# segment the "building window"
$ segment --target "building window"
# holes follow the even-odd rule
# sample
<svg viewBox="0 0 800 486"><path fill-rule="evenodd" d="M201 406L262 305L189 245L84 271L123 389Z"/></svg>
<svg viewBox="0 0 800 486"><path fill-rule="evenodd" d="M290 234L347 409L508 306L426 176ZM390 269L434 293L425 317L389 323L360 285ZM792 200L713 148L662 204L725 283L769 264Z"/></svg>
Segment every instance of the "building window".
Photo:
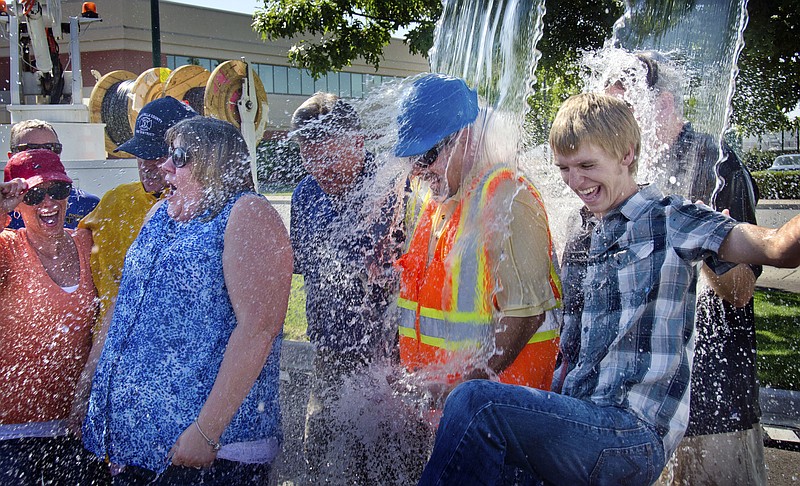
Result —
<svg viewBox="0 0 800 486"><path fill-rule="evenodd" d="M284 66L273 66L274 82L274 93L279 94L288 94L288 68Z"/></svg>
<svg viewBox="0 0 800 486"><path fill-rule="evenodd" d="M333 93L343 98L363 98L374 88L385 82L397 80L397 77L344 72L330 72L315 81L308 71L292 67L255 63L253 65L264 86L265 91L270 94L305 95L309 96L318 91L324 91ZM172 70L183 65L193 64L201 66L212 72L223 61L216 59L171 55L167 55L167 67Z"/></svg>
<svg viewBox="0 0 800 486"><path fill-rule="evenodd" d="M339 76L337 72L334 72L326 74L328 87L327 91L341 96L340 86L339 81Z"/></svg>
<svg viewBox="0 0 800 486"><path fill-rule="evenodd" d="M315 83L313 78L309 72L303 69L301 73L302 77L302 95L313 95L315 91Z"/></svg>
<svg viewBox="0 0 800 486"><path fill-rule="evenodd" d="M302 95L301 71L296 68L289 68L288 71L289 82L288 85L288 94L297 95Z"/></svg>
<svg viewBox="0 0 800 486"><path fill-rule="evenodd" d="M325 92L328 91L328 76L327 74L322 76L314 82L314 88L315 92L321 91Z"/></svg>
<svg viewBox="0 0 800 486"><path fill-rule="evenodd" d="M273 70L273 66L269 65L261 64L257 64L259 76L264 86L265 91L268 93L274 93Z"/></svg>

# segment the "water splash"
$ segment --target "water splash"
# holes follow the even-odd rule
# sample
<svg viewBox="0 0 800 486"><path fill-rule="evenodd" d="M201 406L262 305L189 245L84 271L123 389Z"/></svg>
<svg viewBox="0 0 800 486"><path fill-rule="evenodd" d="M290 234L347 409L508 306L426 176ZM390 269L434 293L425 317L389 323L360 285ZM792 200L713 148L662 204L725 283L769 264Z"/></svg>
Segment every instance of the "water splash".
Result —
<svg viewBox="0 0 800 486"><path fill-rule="evenodd" d="M606 48L615 47L631 51L657 51L669 59L676 70L674 74L684 89L678 93L682 101L683 113L697 131L712 134L720 144L728 127L731 113L738 58L744 45L743 34L747 21L746 0L682 0L668 3L637 0L626 2L626 13L615 23L613 36ZM690 171L684 175L676 175L677 183L673 185L680 194L686 195L697 172ZM659 152L664 147L656 144L648 147L654 159L658 158ZM710 203L713 202L723 183L719 178ZM649 118L640 117L640 122Z"/></svg>
<svg viewBox="0 0 800 486"><path fill-rule="evenodd" d="M542 35L543 17L545 12L544 1L530 0L444 0L443 13L435 31L434 46L429 53L432 72L447 74L465 79L468 85L477 89L488 105L500 111L522 117L528 110L526 100L532 92L535 68L541 55L535 48Z"/></svg>

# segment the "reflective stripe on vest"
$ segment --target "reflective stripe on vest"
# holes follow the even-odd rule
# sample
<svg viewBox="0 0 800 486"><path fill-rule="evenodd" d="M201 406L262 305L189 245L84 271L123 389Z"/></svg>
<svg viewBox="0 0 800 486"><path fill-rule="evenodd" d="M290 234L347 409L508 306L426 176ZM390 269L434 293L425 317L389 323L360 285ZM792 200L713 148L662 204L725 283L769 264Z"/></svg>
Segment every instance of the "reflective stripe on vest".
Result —
<svg viewBox="0 0 800 486"><path fill-rule="evenodd" d="M463 238L467 223L475 224L502 181L518 179L544 208L540 195L533 186L507 168L498 168L486 174L473 191L460 201L441 236L442 240L435 250L447 258L444 285L437 289L424 289L429 274L437 256L427 266L430 234L432 230L432 218L438 205L428 194L415 200L423 203L406 214L416 218L408 223L414 224L404 260L401 293L398 303L400 310L400 335L430 346L450 350L474 348L490 341L491 324L494 312L491 296L496 286L490 278L485 247L475 237ZM533 343L556 339L558 330L551 327L539 330L528 342ZM556 269L551 265L550 284L556 297L561 298ZM451 242L447 240L454 225L456 230ZM438 293L436 295L420 295L421 290ZM548 233L549 250L552 255L552 243Z"/></svg>

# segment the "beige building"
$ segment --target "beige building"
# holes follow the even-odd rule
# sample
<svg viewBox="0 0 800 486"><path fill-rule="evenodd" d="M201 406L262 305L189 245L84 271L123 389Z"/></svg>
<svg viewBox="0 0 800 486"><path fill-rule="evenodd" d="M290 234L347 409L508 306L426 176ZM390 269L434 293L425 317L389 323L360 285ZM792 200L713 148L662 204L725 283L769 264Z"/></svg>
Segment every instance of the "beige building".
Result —
<svg viewBox="0 0 800 486"><path fill-rule="evenodd" d="M287 129L291 113L303 101L317 90L331 91L347 98L362 98L375 85L390 79L401 78L429 70L427 60L420 56L412 56L401 40L395 40L386 48L384 61L378 71L358 61L340 73L330 73L316 81L306 72L289 65L286 55L293 42L289 40L265 41L251 28L252 16L199 7L162 0L159 4L160 15L161 65L172 69L185 64L199 64L210 71L222 61L244 58L255 67L267 93L269 112L266 137L275 137ZM84 99L88 98L96 80L92 73L103 75L114 70L125 70L138 74L152 67L151 19L150 0L95 0L101 21L81 26L80 40L81 60ZM87 173L78 176L84 189L100 193L124 179L136 180L132 161L85 161L70 164L70 154L78 154L69 144L81 144L78 140L65 139L64 157L68 170L92 170L95 166L123 171L111 179ZM8 36L0 38L0 50L5 53L0 59L0 101L4 109L10 101L9 56ZM80 16L82 1L62 0L62 20L67 23L70 16ZM60 45L61 61L65 70L72 70L66 33ZM7 150L7 127L0 126L0 157L4 157ZM0 108L0 123L8 124L11 120L8 111Z"/></svg>

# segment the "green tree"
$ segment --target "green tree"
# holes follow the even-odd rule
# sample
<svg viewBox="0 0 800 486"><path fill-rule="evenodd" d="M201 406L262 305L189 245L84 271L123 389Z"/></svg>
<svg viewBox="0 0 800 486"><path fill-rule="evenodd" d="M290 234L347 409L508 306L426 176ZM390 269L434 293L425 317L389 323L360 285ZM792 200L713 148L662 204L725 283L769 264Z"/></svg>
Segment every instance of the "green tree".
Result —
<svg viewBox="0 0 800 486"><path fill-rule="evenodd" d="M253 27L265 39L298 38L288 55L291 62L317 76L346 67L359 57L377 69L393 32L406 31L404 40L411 53L425 56L432 45L434 28L442 9L440 0L264 0L264 7L255 12ZM757 134L791 127L791 121L785 116L800 102L800 45L795 41L800 27L800 0L753 0L748 8L750 19L744 35L745 47L740 57L733 121L745 134ZM530 120L537 133L543 131L563 99L581 89L577 63L581 51L599 48L610 35L614 21L623 14L624 0L547 0L543 36L537 48L543 53L536 72L538 81L534 95L530 102L533 109ZM694 5L694 0L646 0L648 8L664 13L654 16L653 30L668 28L682 12Z"/></svg>
<svg viewBox="0 0 800 486"><path fill-rule="evenodd" d="M383 57L383 50L388 44L393 32L406 31L404 39L411 53L426 56L433 43L435 24L442 12L441 0L264 0L264 7L258 9L254 15L253 28L266 40L298 37L288 54L289 60L296 66L307 69L315 76L342 69L360 57L377 69ZM619 0L550 0L545 4L547 9L543 37L539 45L543 55L540 65L557 72L570 68L576 58L578 49L598 48L610 32L613 21L623 13Z"/></svg>
<svg viewBox="0 0 800 486"><path fill-rule="evenodd" d="M748 8L749 22L744 34L745 45L738 64L740 69L733 104L733 122L745 134L757 134L791 128L792 122L785 115L800 103L800 44L796 41L800 30L800 3L796 0L768 0L758 2L752 1Z"/></svg>
<svg viewBox="0 0 800 486"><path fill-rule="evenodd" d="M536 47L543 53L535 72L536 80L534 94L529 100L530 109L528 123L536 143L545 143L551 122L562 102L571 95L580 92L582 87L581 74L578 63L583 51L594 50L602 47L605 40L610 37L614 21L621 16L624 10L621 2L616 0L546 0L546 11L542 38Z"/></svg>
<svg viewBox="0 0 800 486"><path fill-rule="evenodd" d="M359 57L377 69L383 58L383 49L389 44L392 32L406 31L404 39L411 53L426 56L428 49L432 46L435 23L441 14L442 7L439 0L265 0L264 7L254 13L253 27L265 40L299 37L288 53L289 60L296 66L306 69L316 78L330 71L337 71L349 65Z"/></svg>

